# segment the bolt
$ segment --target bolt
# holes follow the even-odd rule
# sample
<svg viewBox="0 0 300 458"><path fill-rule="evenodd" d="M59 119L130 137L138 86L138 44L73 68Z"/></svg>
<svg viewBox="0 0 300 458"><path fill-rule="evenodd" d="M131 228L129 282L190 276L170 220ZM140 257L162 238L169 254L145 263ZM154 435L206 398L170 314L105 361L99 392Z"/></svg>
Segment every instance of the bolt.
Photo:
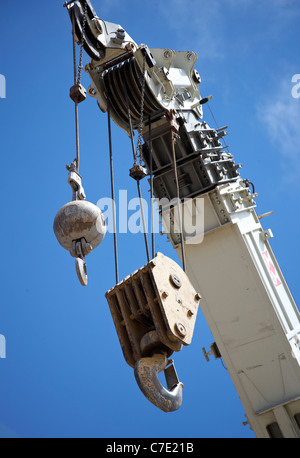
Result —
<svg viewBox="0 0 300 458"><path fill-rule="evenodd" d="M182 300L180 296L176 295L176 301L180 304L182 304Z"/></svg>
<svg viewBox="0 0 300 458"><path fill-rule="evenodd" d="M179 277L174 274L170 274L169 279L173 286L177 287L175 288L180 288L182 284L180 279L179 278Z"/></svg>
<svg viewBox="0 0 300 458"><path fill-rule="evenodd" d="M194 315L194 311L190 309L189 309L187 313L188 316L190 317Z"/></svg>
<svg viewBox="0 0 300 458"><path fill-rule="evenodd" d="M167 291L163 291L162 293L162 297L165 298L167 298L169 294L168 293Z"/></svg>
<svg viewBox="0 0 300 458"><path fill-rule="evenodd" d="M196 301L200 301L201 299L201 295L198 293L196 293L195 298Z"/></svg>
<svg viewBox="0 0 300 458"><path fill-rule="evenodd" d="M175 327L175 329L180 336L185 337L187 333L185 326L181 323L180 322L176 322Z"/></svg>

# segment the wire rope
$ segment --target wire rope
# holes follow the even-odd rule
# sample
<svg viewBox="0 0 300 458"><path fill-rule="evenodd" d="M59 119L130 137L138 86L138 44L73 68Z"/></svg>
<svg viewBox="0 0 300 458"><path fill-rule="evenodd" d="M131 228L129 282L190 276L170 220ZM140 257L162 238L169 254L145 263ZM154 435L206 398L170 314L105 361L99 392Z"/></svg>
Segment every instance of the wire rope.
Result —
<svg viewBox="0 0 300 458"><path fill-rule="evenodd" d="M113 221L114 243L115 270L116 284L120 283L119 282L119 274L118 261L117 238L116 220L115 201L114 183L113 166L113 159L111 131L110 108L110 94L108 90L107 105L107 113L108 125L109 147L110 170L111 191L112 203Z"/></svg>
<svg viewBox="0 0 300 458"><path fill-rule="evenodd" d="M75 130L76 152L76 169L79 174L80 155L79 136L79 122L78 107L78 103L75 99L74 101L75 113ZM72 25L73 51L73 61L74 81L74 85L78 84L77 83L77 78L76 51L75 32L75 28L74 17L73 15L72 21Z"/></svg>
<svg viewBox="0 0 300 458"><path fill-rule="evenodd" d="M176 137L175 139L175 134L172 130L171 134L172 138L171 144L172 142L172 153L173 157L174 171L176 187L177 198L178 218L180 234L181 253L182 257L182 266L184 271L186 270L185 255L184 243L183 230L183 226L182 222L180 206L181 206L180 192L179 187L178 176L176 158L175 149L175 145Z"/></svg>
<svg viewBox="0 0 300 458"><path fill-rule="evenodd" d="M150 185L150 196L151 228L152 250L152 259L154 258L155 254L155 246L154 225L153 204L153 160L152 141L151 122L151 118L149 114L149 116L149 147L149 163Z"/></svg>
<svg viewBox="0 0 300 458"><path fill-rule="evenodd" d="M137 187L139 198L141 214L143 229L145 245L146 252L148 263L150 260L149 247L148 245L147 230L146 228L144 212L142 200L142 196L140 184L140 179L138 178L136 179L137 185ZM134 160L134 164L137 164L137 155L135 149L134 141L133 136L133 131L131 118L130 111L128 94L126 80L124 86L124 87L127 110L129 126L130 134L132 149Z"/></svg>

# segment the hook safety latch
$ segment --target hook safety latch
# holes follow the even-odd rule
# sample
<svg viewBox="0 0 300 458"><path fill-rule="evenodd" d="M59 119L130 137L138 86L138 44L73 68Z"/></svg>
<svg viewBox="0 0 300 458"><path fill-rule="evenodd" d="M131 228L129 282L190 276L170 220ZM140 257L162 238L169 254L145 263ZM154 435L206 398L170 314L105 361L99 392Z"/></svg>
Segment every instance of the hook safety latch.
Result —
<svg viewBox="0 0 300 458"><path fill-rule="evenodd" d="M135 377L139 387L148 400L163 411L168 412L176 411L182 405L182 397L183 383L179 382L173 361L168 359L165 353L154 354L152 357L144 357L137 361L134 368ZM164 371L168 390L163 386L159 380L158 375L163 369Z"/></svg>

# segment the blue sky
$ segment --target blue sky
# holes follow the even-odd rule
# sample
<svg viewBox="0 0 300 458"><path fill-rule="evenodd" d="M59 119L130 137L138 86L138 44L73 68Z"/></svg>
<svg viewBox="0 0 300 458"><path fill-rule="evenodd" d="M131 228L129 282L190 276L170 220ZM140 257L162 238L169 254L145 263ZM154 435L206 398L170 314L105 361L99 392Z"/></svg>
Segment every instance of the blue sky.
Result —
<svg viewBox="0 0 300 458"><path fill-rule="evenodd" d="M201 351L214 340L200 310L192 344L174 356L177 371L184 384L183 404L179 411L167 415L145 400L135 381L133 371L124 360L104 294L114 283L113 236L108 234L102 244L87 257L89 284L84 288L78 283L72 257L58 245L52 229L53 220L60 207L72 198L65 167L75 158L74 109L68 94L73 79L71 25L62 1L33 1L29 3L20 1L0 3L0 72L6 79L6 98L0 98L0 138L2 167L1 284L0 333L6 338L6 359L0 359L0 437L255 437L248 426L243 426L244 411L227 371L220 360L206 362ZM146 2L113 0L93 0L93 5L100 18L121 24L137 43L146 43L149 47L193 51L199 55L196 67L202 78L200 89L202 96L214 95L210 105L219 126L228 125L228 143L237 163L243 163L242 176L254 182L257 193L257 213L274 210L275 214L263 220L264 228L271 228L274 234L271 244L295 299L299 303L299 246L300 100L292 97L292 76L300 73L299 34L300 5L298 0L190 0L171 0ZM94 203L110 194L107 121L92 98L80 105L81 172L87 199ZM126 172L132 165L131 145L126 133L112 125L116 189L127 189L129 197L136 197L136 187ZM120 234L119 239L120 279L146 263L142 234ZM164 236L156 235L156 249L178 261L176 254ZM214 128L214 121L206 107L203 118ZM90 86L88 75L84 72L83 85Z"/></svg>

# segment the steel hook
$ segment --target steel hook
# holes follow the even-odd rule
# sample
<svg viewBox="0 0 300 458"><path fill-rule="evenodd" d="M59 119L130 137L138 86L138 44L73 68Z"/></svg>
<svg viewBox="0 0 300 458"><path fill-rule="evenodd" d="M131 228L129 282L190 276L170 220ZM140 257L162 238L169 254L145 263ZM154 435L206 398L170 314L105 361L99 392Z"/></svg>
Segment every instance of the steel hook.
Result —
<svg viewBox="0 0 300 458"><path fill-rule="evenodd" d="M148 400L165 412L169 412L176 411L181 406L182 400L182 394L183 384L178 379L173 362L168 360L167 356L163 353L155 354L151 357L144 357L137 361L134 368L135 377L139 387ZM168 390L161 384L158 375L164 369Z"/></svg>
<svg viewBox="0 0 300 458"><path fill-rule="evenodd" d="M75 259L75 263L77 275L81 285L86 286L88 282L87 271L86 264L85 260L80 257L78 257Z"/></svg>

